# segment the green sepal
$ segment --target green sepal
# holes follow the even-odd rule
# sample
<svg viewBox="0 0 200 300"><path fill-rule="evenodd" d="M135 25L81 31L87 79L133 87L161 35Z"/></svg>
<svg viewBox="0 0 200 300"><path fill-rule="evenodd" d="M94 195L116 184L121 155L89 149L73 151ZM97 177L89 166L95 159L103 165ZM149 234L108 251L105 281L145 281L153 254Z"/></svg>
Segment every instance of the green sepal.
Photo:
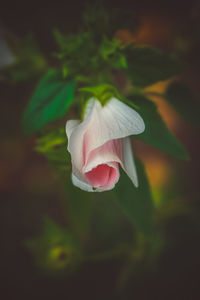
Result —
<svg viewBox="0 0 200 300"><path fill-rule="evenodd" d="M86 94L86 98L88 99L92 97L93 97L100 101L103 106L107 103L107 101L113 97L120 98L120 94L119 93L115 87L109 84L100 84L102 85L84 87L79 89L79 91Z"/></svg>

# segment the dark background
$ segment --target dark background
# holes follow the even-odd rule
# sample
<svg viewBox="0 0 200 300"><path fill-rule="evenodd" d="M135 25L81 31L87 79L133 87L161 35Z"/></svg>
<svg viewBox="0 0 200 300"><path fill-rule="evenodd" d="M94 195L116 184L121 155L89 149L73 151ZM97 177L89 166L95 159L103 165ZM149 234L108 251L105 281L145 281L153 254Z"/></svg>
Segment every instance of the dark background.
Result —
<svg viewBox="0 0 200 300"><path fill-rule="evenodd" d="M66 225L62 209L62 193L59 188L59 180L54 178L44 158L31 151L34 141L23 137L20 126L20 119L31 90L25 83L15 84L0 82L1 95L0 100L1 107L0 128L1 135L0 158L0 186L2 193L0 203L1 240L0 263L0 299L64 299L117 299L113 292L115 288L117 275L121 267L121 262L114 259L97 263L84 264L78 273L68 277L58 278L43 276L35 266L31 255L23 245L25 239L36 235L40 232L44 215L48 215L56 220L62 225ZM179 183L182 189L182 195L189 208L189 212L178 212L163 224L168 242L162 254L157 268L148 270L144 273L137 272L127 286L126 293L119 299L200 299L200 258L199 179L199 160L198 129L190 125L183 123L182 129L178 133L180 138L187 148L191 157L191 161L188 166L183 166L180 162L172 161L179 169ZM101 1L111 10L116 7L133 11L134 16L142 26L142 22L153 31L150 39L146 38L146 42L167 51L173 49L173 38L179 28L183 25L186 36L190 36L189 43L193 45L188 51L182 55L189 65L183 76L198 97L200 92L200 56L199 51L200 5L198 1L126 1ZM33 32L38 40L44 54L49 55L49 49L54 50L55 46L51 32L54 27L60 28L66 32L75 32L81 23L81 14L85 5L85 1L44 2L40 1L5 1L1 4L0 17L1 27L19 36L23 36L27 33ZM155 30L160 27L160 33ZM151 25L154 19L155 26ZM169 28L166 35L166 27Z"/></svg>

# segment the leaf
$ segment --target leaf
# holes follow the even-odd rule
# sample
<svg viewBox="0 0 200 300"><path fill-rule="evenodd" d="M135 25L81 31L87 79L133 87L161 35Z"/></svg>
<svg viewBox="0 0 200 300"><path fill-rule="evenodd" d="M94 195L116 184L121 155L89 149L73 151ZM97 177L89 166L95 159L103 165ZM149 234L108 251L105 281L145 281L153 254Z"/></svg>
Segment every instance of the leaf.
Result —
<svg viewBox="0 0 200 300"><path fill-rule="evenodd" d="M63 116L66 112L72 102L74 98L75 86L75 82L72 80L67 82L67 81L63 79L60 72L56 70L53 70L45 75L40 81L25 111L22 122L24 132L29 135L34 133L39 130L45 125L50 122L55 120Z"/></svg>
<svg viewBox="0 0 200 300"><path fill-rule="evenodd" d="M36 148L36 150L46 156L49 161L51 166L56 168L57 169L62 172L66 172L71 166L71 158L69 153L67 150L67 139L64 127L59 127L48 132L37 139Z"/></svg>
<svg viewBox="0 0 200 300"><path fill-rule="evenodd" d="M93 193L94 197L93 202L94 200L94 210L92 219L92 223L90 227L90 239L91 247L98 249L98 252L107 250L115 247L119 247L125 244L132 243L133 236L133 232L132 227L124 214L119 206L115 200L114 193L109 191L102 193Z"/></svg>
<svg viewBox="0 0 200 300"><path fill-rule="evenodd" d="M126 103L130 105L134 104L133 108L141 115L144 121L145 125L145 131L141 134L133 137L141 140L146 143L170 155L183 159L188 159L188 155L184 147L180 143L177 139L169 130L159 114L156 106L154 103L141 94L136 94L129 97L130 101ZM140 109L136 108L136 104Z"/></svg>
<svg viewBox="0 0 200 300"><path fill-rule="evenodd" d="M139 187L135 188L133 184L124 172L121 174L119 182L114 190L116 200L119 205L124 213L128 216L129 220L137 227L139 231L145 235L151 234L153 224L154 206L152 197L149 185L148 180L145 173L144 168L139 160L136 159L136 165L139 182Z"/></svg>
<svg viewBox="0 0 200 300"><path fill-rule="evenodd" d="M194 96L192 92L184 83L178 82L173 82L168 88L165 94L165 97L168 101L175 109L177 112L181 114L184 118L192 123L199 125L200 125L200 104Z"/></svg>
<svg viewBox="0 0 200 300"><path fill-rule="evenodd" d="M91 223L94 206L95 203L93 193L84 192L73 185L71 181L71 175L70 173L70 178L67 178L67 187L66 191L67 195L67 215L74 232L75 232L83 239L87 237L89 232Z"/></svg>
<svg viewBox="0 0 200 300"><path fill-rule="evenodd" d="M163 81L168 79L173 76L179 74L182 68L180 63L176 57L165 53L157 49L152 48L147 46L138 46L133 48L127 47L125 51L126 55L127 63L128 67L126 71L127 76L132 80L133 85L141 87L145 87L146 86L151 85L159 81Z"/></svg>

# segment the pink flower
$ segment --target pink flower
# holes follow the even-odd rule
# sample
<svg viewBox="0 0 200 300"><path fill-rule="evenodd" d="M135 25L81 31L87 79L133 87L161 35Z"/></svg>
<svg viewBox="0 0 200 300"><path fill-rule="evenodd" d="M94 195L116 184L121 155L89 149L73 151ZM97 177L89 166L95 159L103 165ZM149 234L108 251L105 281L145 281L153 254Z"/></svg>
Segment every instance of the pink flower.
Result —
<svg viewBox="0 0 200 300"><path fill-rule="evenodd" d="M74 185L86 191L97 191L99 192L113 189L115 185L118 181L120 176L119 169L119 163L130 178L137 188L138 182L133 156L131 144L129 136L141 133L144 131L145 127L143 120L137 112L122 102L115 98L111 98L103 107L96 98L91 98L86 107L83 121L81 122L77 120L69 120L66 125L66 131L68 139L68 151L70 152L72 161L72 181Z"/></svg>

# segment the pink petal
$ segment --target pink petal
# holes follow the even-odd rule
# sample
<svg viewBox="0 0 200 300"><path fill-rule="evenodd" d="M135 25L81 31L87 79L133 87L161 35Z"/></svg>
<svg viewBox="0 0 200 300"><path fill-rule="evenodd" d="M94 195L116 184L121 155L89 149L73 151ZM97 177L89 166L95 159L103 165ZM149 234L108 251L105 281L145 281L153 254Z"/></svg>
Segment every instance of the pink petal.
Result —
<svg viewBox="0 0 200 300"><path fill-rule="evenodd" d="M113 140L109 141L103 145L91 151L87 158L87 160L82 168L83 172L87 172L91 170L100 164L106 164L113 161L120 163L121 163L122 155L122 149L123 145L122 143L122 139L117 139L119 140Z"/></svg>
<svg viewBox="0 0 200 300"><path fill-rule="evenodd" d="M111 165L106 164L101 164L94 168L90 171L86 173L85 174L86 177L88 181L93 187L109 189L107 188L112 187L115 185L119 178L119 175L118 164L114 162L113 162L109 164Z"/></svg>

